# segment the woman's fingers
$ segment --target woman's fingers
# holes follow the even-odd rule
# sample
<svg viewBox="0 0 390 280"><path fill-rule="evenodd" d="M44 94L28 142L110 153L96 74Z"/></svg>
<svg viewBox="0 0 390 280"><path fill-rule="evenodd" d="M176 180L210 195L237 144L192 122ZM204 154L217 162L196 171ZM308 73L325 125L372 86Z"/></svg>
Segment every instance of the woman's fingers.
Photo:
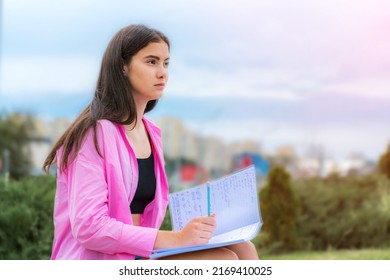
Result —
<svg viewBox="0 0 390 280"><path fill-rule="evenodd" d="M215 219L215 215L210 216L205 216L197 217L193 219L180 231L181 235L181 239L184 245L197 245L204 244L208 243L208 240L212 237L216 227Z"/></svg>

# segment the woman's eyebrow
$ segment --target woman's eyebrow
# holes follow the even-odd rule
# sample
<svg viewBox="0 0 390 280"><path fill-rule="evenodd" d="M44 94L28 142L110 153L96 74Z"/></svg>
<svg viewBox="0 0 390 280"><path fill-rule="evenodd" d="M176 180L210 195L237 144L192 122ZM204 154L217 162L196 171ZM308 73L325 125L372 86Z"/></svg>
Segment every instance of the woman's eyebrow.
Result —
<svg viewBox="0 0 390 280"><path fill-rule="evenodd" d="M155 55L147 55L149 56L145 56L144 59L152 58L157 60L161 60L161 58ZM169 57L165 59L165 61L170 59L169 58Z"/></svg>

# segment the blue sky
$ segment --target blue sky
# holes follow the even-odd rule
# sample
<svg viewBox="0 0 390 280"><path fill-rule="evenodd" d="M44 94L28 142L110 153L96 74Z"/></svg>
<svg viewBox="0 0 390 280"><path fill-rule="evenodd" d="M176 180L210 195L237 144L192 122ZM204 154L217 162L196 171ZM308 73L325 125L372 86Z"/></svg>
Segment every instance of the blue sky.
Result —
<svg viewBox="0 0 390 280"><path fill-rule="evenodd" d="M157 118L167 115L177 116L194 129L200 129L204 135L216 135L228 142L248 138L258 141L270 154L281 145L293 144L301 154L311 145L321 145L330 157L341 158L351 153L360 153L374 160L385 150L390 138L390 35L390 2L383 0L340 0L318 1L301 0L293 1L269 0L212 1L202 0L133 1L39 0L3 0L0 96L0 109L10 111L25 110L46 118L62 116L74 117L90 100L99 68L101 57L108 42L115 32L124 26L133 23L143 23L161 30L169 37L172 43L171 55L170 80L164 96L151 116Z"/></svg>

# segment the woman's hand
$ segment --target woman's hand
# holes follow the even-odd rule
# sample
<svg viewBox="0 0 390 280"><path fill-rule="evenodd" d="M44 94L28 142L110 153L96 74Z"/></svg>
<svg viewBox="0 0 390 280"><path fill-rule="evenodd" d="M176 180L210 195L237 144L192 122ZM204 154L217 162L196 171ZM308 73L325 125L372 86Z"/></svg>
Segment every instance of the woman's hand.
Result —
<svg viewBox="0 0 390 280"><path fill-rule="evenodd" d="M216 227L215 214L210 215L212 216L202 216L194 218L188 222L184 228L178 232L178 238L179 246L191 246L196 245L207 244L210 238L212 237Z"/></svg>
<svg viewBox="0 0 390 280"><path fill-rule="evenodd" d="M190 246L205 244L207 244L209 240L212 236L216 228L215 213L210 216L203 216L197 217L188 222L186 226L182 230L178 231L171 231L159 230L155 240L154 249L175 248L175 247Z"/></svg>

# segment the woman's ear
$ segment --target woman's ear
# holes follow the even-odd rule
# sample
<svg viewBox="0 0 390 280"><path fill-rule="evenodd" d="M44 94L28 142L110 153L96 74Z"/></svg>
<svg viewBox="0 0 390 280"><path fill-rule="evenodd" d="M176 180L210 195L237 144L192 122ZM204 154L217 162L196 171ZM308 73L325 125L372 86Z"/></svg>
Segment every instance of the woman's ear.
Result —
<svg viewBox="0 0 390 280"><path fill-rule="evenodd" d="M123 66L123 70L122 71L124 76L127 76L129 69L128 65L124 64Z"/></svg>

